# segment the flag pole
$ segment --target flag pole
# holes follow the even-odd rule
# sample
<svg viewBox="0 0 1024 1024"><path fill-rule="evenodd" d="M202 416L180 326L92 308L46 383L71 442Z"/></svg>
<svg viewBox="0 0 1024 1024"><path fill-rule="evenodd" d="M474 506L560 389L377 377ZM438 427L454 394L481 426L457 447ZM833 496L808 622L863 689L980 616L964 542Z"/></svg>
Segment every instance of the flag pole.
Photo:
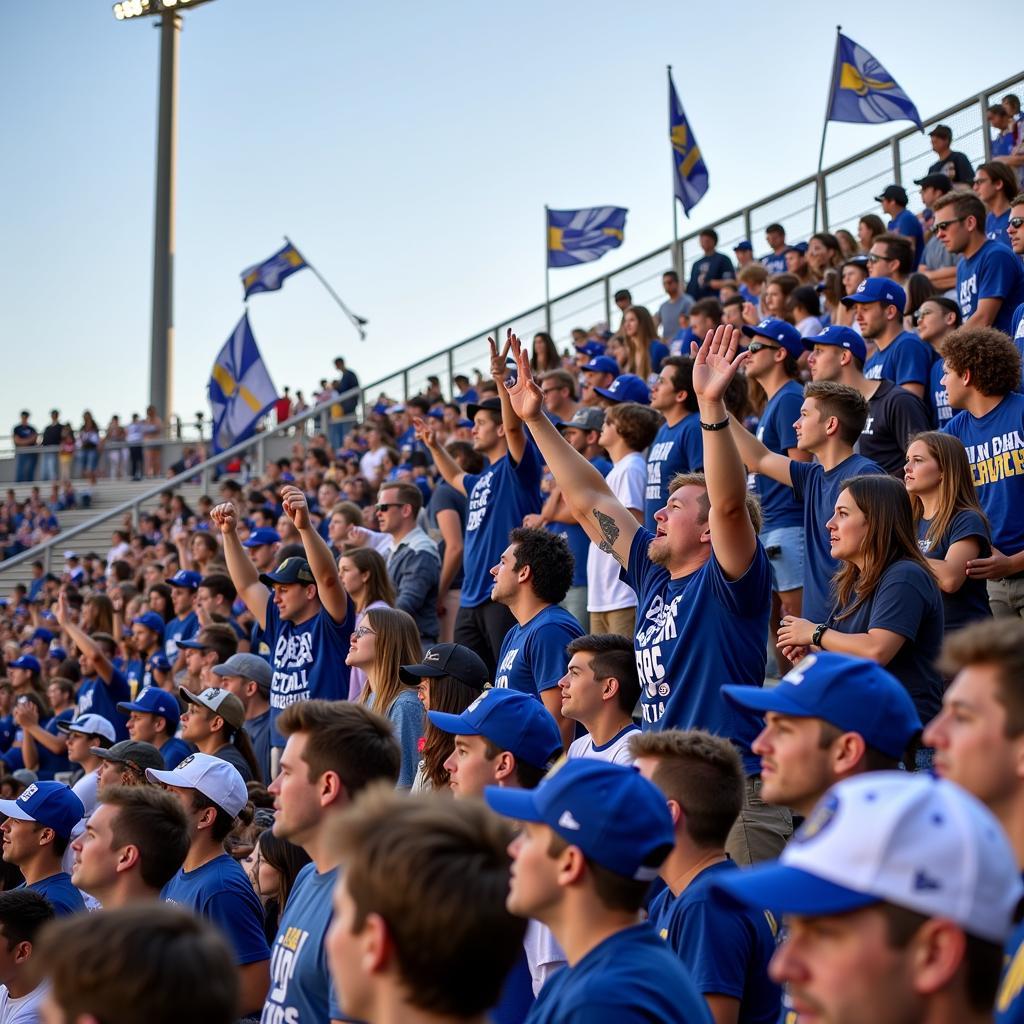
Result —
<svg viewBox="0 0 1024 1024"><path fill-rule="evenodd" d="M336 303L357 330L361 340L365 340L366 334L364 328L368 321L352 312L345 304L340 297L312 263L300 252L288 236L283 236L285 241L296 251Z"/></svg>
<svg viewBox="0 0 1024 1024"><path fill-rule="evenodd" d="M549 251L550 247L549 234L549 207L545 203L544 210L545 214L544 231L545 275L545 315L546 331L550 336L551 332L551 316L550 293L549 279L550 273L550 255Z"/></svg>
<svg viewBox="0 0 1024 1024"><path fill-rule="evenodd" d="M817 171L815 181L815 197L813 219L813 232L817 233L819 213L825 200L823 185L822 172L827 130L832 101L835 93L836 77L839 55L839 41L842 25L836 25L836 41L832 71L821 141Z"/></svg>
<svg viewBox="0 0 1024 1024"><path fill-rule="evenodd" d="M678 233L678 204L675 192L675 179L676 173L674 151L672 157L673 178L672 201L673 243L673 266L681 282L682 276L682 264ZM667 71L669 87L670 111L670 150L671 148L671 100L672 92L671 65L667 65Z"/></svg>

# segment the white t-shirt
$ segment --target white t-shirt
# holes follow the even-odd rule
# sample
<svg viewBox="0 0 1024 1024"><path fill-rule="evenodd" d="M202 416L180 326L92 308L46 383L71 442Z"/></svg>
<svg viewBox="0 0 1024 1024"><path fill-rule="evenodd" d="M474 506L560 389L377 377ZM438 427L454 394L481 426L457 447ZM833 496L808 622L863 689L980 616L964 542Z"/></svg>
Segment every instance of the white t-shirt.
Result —
<svg viewBox="0 0 1024 1024"><path fill-rule="evenodd" d="M26 995L18 998L11 997L6 985L0 985L0 1024L38 1024L40 1017L40 1007L47 990L47 984L43 982Z"/></svg>
<svg viewBox="0 0 1024 1024"><path fill-rule="evenodd" d="M592 542L589 549L587 563L588 593L587 611L592 612L603 612L635 607L637 603L636 593L618 577L622 566L612 555L604 553ZM618 500L627 508L644 510L647 475L647 465L644 453L632 452L613 466L606 479L606 483Z"/></svg>
<svg viewBox="0 0 1024 1024"><path fill-rule="evenodd" d="M523 942L524 949L531 975L533 993L536 998L540 990L550 977L567 964L566 956L548 927L533 919L529 919Z"/></svg>
<svg viewBox="0 0 1024 1024"><path fill-rule="evenodd" d="M387 455L387 450L384 446L374 451L368 451L360 457L360 472L373 487L379 483L380 468Z"/></svg>
<svg viewBox="0 0 1024 1024"><path fill-rule="evenodd" d="M585 735L573 741L568 750L567 757L571 759L576 758L588 758L628 766L634 764L629 749L629 739L641 730L634 724L630 724L609 741L601 746L595 746L590 735Z"/></svg>
<svg viewBox="0 0 1024 1024"><path fill-rule="evenodd" d="M85 811L83 820L89 818L96 808L98 789L98 769L84 774L74 785L72 789L82 802Z"/></svg>

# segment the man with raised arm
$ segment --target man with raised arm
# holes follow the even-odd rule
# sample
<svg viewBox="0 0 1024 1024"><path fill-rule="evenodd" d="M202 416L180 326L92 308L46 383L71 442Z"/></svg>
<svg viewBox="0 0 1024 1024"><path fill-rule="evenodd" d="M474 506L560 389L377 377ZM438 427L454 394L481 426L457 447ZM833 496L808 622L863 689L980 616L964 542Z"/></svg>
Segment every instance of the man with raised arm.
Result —
<svg viewBox="0 0 1024 1024"><path fill-rule="evenodd" d="M238 511L231 502L218 505L211 512L211 517L221 530L227 566L236 590L257 622L269 647L274 671L270 690L272 761L274 775L285 741L274 725L283 708L299 700L317 699L340 700L348 697L349 673L345 662L354 621L353 606L347 598L331 551L311 523L306 497L298 487L286 486L280 491L284 512L290 518L302 540L307 559L286 558L273 573L260 574L246 553L237 534Z"/></svg>
<svg viewBox="0 0 1024 1024"><path fill-rule="evenodd" d="M599 472L561 437L543 415L541 396L518 340L513 338L519 377L508 389L512 406L529 428L573 513L592 539L625 567L625 578L636 591L639 602L634 648L642 689L643 729L700 728L730 738L740 751L747 775L746 807L730 839L729 850L739 863L769 857L780 851L792 825L787 811L766 806L759 800L759 762L749 747L760 729L760 719L727 705L720 690L725 681L761 687L764 678L766 638L771 595L770 562L756 535L760 517L755 499L748 498L744 467L728 425L724 394L747 354L737 354L737 331L722 325L698 348L694 344L693 387L698 400L705 473L677 476L671 483L667 505L656 513L657 533L651 535L613 496Z"/></svg>

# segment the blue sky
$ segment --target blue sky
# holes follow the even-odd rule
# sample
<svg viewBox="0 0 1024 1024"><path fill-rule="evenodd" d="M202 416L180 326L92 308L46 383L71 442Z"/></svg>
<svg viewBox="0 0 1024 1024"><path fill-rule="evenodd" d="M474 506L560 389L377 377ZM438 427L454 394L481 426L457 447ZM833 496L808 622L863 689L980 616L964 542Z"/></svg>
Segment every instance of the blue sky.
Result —
<svg viewBox="0 0 1024 1024"><path fill-rule="evenodd" d="M334 0L216 0L187 14L181 43L175 304L174 408L187 416L202 408L212 360L242 312L239 271L276 251L286 232L371 327L363 344L311 273L298 273L277 293L252 298L251 322L275 383L310 390L340 352L366 383L542 301L544 287L543 208L619 204L630 208L624 246L595 264L551 273L553 295L644 254L671 239L671 190L664 67L672 63L679 94L709 167L712 186L690 222L696 227L814 171L834 43L834 20L820 3L736 3L724 20L715 4L582 2L352 4ZM5 96L4 159L0 161L0 344L9 370L0 393L0 423L12 423L23 405L40 425L53 404L77 422L87 406L100 420L142 409L147 401L158 47L154 18L119 23L105 0L34 0L0 7L0 92ZM1005 20L1005 4L933 1L924 20L905 7L867 0L843 17L844 31L874 53L914 100L925 117L1022 70L1013 32L990 31ZM888 127L831 125L826 163L889 135ZM971 55L943 51L951 37L928 26L965 23L973 24Z"/></svg>

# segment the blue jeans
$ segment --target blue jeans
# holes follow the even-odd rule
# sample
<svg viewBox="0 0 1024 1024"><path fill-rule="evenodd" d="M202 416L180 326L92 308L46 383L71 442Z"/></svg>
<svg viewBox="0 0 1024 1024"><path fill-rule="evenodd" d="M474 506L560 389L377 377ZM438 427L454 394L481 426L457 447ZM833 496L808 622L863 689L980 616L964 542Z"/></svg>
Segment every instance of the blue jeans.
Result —
<svg viewBox="0 0 1024 1024"><path fill-rule="evenodd" d="M29 482L34 481L38 457L38 453L34 452L30 453L22 452L17 452L15 460L15 474L16 482Z"/></svg>

